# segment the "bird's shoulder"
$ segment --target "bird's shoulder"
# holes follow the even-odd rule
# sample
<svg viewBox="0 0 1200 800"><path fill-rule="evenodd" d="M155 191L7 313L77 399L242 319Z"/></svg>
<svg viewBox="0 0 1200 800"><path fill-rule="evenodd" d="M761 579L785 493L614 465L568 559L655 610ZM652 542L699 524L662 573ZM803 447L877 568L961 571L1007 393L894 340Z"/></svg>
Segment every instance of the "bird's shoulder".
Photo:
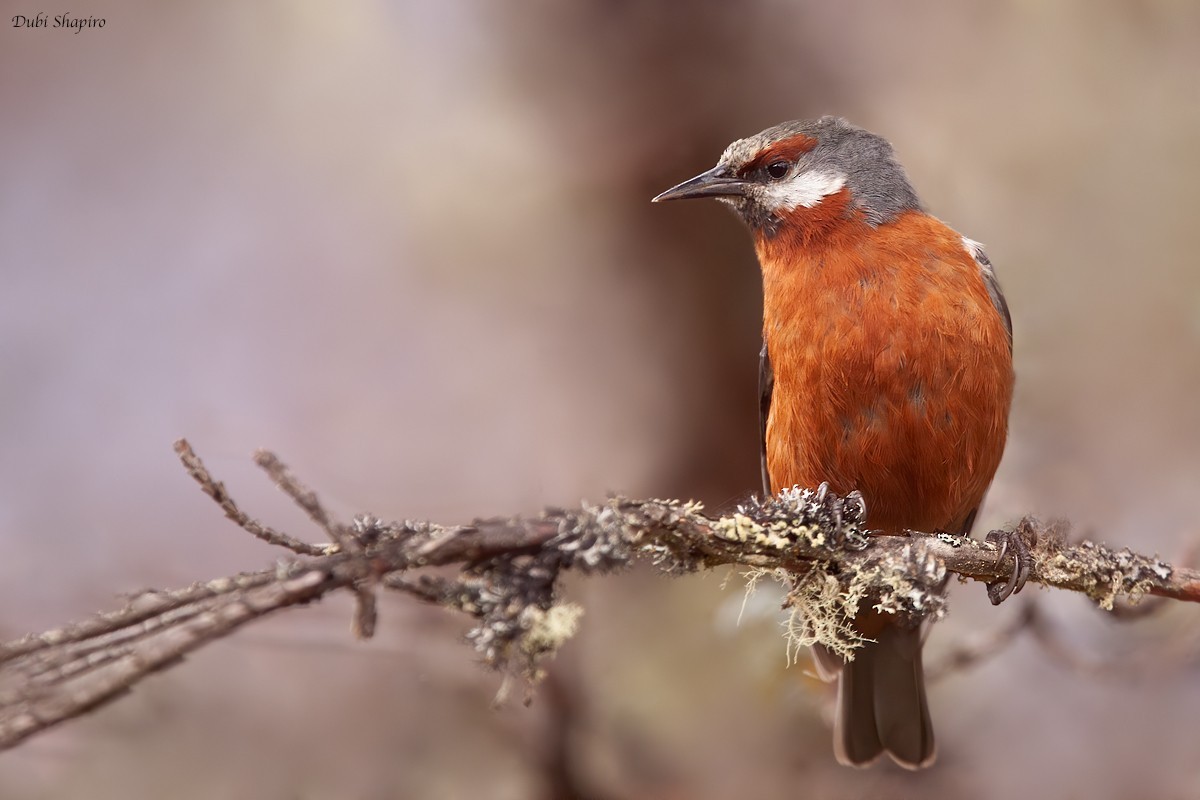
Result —
<svg viewBox="0 0 1200 800"><path fill-rule="evenodd" d="M877 229L872 239L874 252L868 250L866 258L883 263L894 262L913 262L926 277L938 272L964 278L968 284L982 289L1002 322L1011 348L1012 334L1011 315L993 264L981 243L962 234L940 219L922 211L913 211L901 215L892 222Z"/></svg>

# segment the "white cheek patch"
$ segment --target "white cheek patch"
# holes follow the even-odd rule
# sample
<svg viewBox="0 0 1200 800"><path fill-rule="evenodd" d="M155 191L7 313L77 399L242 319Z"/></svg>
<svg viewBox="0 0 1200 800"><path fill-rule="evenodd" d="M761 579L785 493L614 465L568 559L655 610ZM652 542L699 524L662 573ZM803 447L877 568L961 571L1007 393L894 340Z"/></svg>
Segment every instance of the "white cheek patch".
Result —
<svg viewBox="0 0 1200 800"><path fill-rule="evenodd" d="M762 189L762 198L766 206L772 210L792 210L801 206L809 208L815 207L825 197L841 190L846 184L846 176L838 173L819 171L807 171L799 174L786 181L768 185Z"/></svg>

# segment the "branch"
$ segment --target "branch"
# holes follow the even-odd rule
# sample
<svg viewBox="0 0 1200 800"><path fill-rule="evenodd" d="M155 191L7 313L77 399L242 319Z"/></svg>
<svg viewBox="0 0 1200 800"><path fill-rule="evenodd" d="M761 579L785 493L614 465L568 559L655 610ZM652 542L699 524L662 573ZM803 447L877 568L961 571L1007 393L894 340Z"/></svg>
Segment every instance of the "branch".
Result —
<svg viewBox="0 0 1200 800"><path fill-rule="evenodd" d="M363 639L374 631L376 590L383 587L464 612L476 621L466 637L492 667L516 669L533 681L542 675L539 664L573 634L582 610L558 598L558 579L567 569L594 575L620 569L640 555L671 574L735 564L785 581L798 644L820 642L850 657L860 642L848 625L861 603L911 618L941 617L946 607L942 587L948 574L991 583L1010 575L1014 564L990 543L944 534L913 533L905 537L871 536L864 527L865 507L857 492L842 499L824 489L793 489L766 501L752 500L725 517L706 516L698 503L618 498L576 509L548 509L538 516L480 520L465 526L445 526L424 522L387 522L361 515L348 526L334 522L315 496L270 453L258 453L256 460L322 529L332 543L313 545L269 528L245 514L182 440L175 446L187 471L235 523L254 536L290 551L296 558L265 570L210 581L174 591L147 591L130 598L124 609L0 645L0 750L112 700L152 673L177 663L188 653L268 614L320 599L334 590L349 589L359 600L352 628ZM1086 594L1108 610L1119 596L1135 602L1146 594L1189 601L1200 601L1200 573L1151 558L1086 542L1070 545L1053 529L1026 518L1017 531L1035 542L1030 581ZM435 568L457 565L454 575Z"/></svg>

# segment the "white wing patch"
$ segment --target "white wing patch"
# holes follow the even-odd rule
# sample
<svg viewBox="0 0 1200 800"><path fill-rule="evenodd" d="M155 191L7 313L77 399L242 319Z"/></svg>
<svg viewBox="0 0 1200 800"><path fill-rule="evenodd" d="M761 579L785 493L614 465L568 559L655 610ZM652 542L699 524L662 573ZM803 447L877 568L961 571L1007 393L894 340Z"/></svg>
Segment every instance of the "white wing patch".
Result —
<svg viewBox="0 0 1200 800"><path fill-rule="evenodd" d="M819 171L809 171L800 173L788 181L769 185L763 188L762 197L765 206L772 210L792 210L800 206L811 208L820 203L823 198L841 190L846 185L846 176L838 173Z"/></svg>
<svg viewBox="0 0 1200 800"><path fill-rule="evenodd" d="M961 240L964 247L983 272L988 275L994 280L995 276L994 270L984 251L982 244L965 236L961 236Z"/></svg>

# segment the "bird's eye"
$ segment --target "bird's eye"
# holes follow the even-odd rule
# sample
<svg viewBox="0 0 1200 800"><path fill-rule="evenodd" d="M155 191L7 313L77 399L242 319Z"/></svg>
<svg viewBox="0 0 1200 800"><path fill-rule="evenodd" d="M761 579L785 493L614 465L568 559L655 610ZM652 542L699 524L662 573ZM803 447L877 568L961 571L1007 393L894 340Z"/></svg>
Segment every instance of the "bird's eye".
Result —
<svg viewBox="0 0 1200 800"><path fill-rule="evenodd" d="M791 166L789 162L785 160L779 160L773 162L766 167L766 174L773 180L780 180L786 176Z"/></svg>

